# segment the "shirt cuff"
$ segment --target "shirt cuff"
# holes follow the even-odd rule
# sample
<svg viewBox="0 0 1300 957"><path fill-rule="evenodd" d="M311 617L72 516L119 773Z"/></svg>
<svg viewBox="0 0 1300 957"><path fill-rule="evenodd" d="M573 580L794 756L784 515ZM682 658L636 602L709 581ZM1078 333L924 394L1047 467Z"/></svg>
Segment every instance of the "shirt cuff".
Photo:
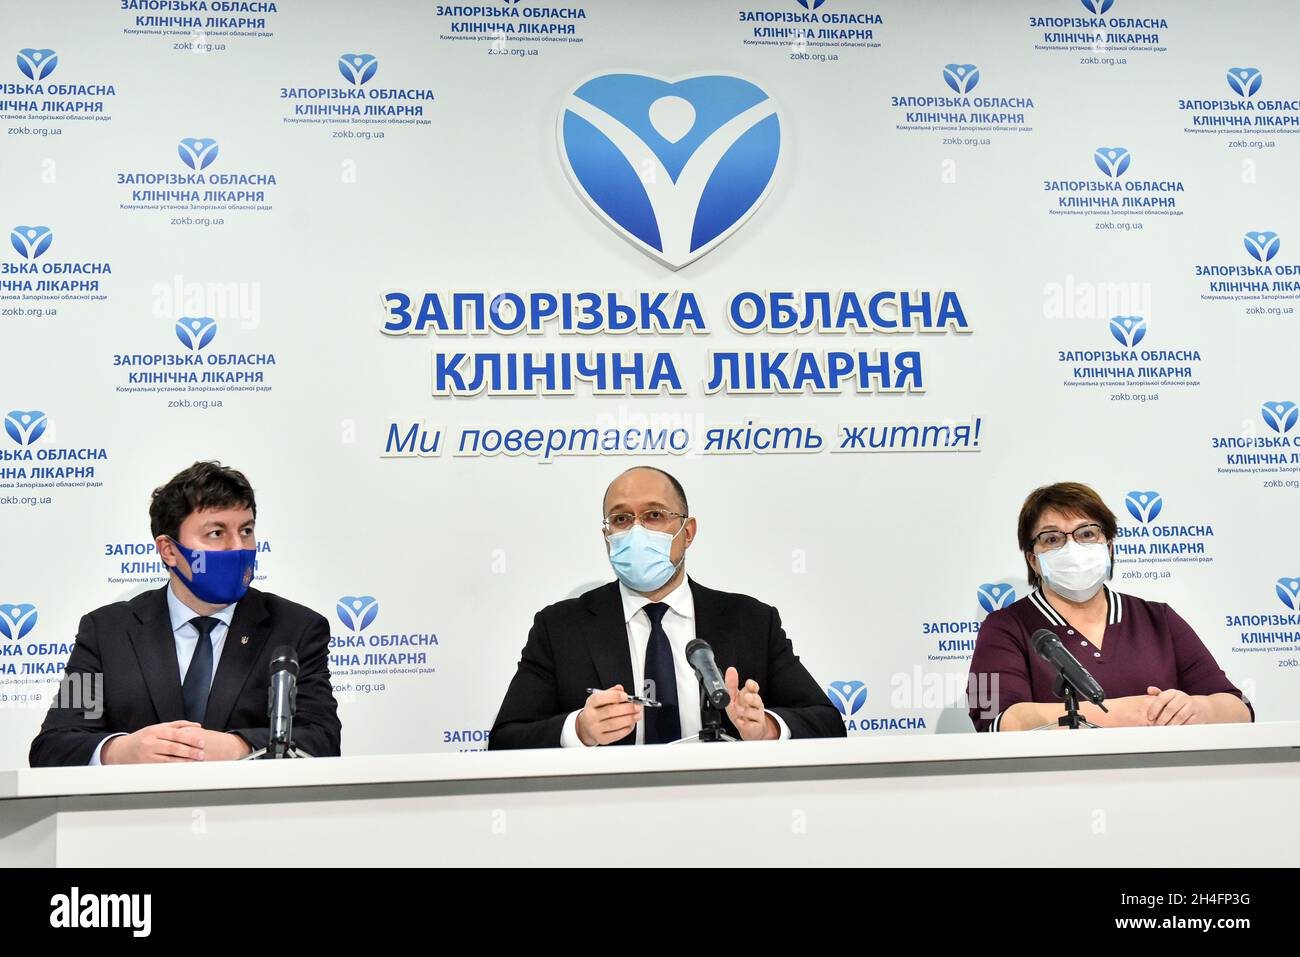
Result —
<svg viewBox="0 0 1300 957"><path fill-rule="evenodd" d="M125 736L125 733L114 733L106 736L100 741L87 765L90 766L101 766L101 752L107 741L115 737L121 736Z"/></svg>
<svg viewBox="0 0 1300 957"><path fill-rule="evenodd" d="M579 738L576 727L577 719L582 710L571 712L567 718L563 726L560 743L562 747L587 747Z"/></svg>
<svg viewBox="0 0 1300 957"><path fill-rule="evenodd" d="M773 711L765 709L765 713L773 717L777 723L779 728L779 732L778 740L788 740L792 737L790 730L780 715Z"/></svg>

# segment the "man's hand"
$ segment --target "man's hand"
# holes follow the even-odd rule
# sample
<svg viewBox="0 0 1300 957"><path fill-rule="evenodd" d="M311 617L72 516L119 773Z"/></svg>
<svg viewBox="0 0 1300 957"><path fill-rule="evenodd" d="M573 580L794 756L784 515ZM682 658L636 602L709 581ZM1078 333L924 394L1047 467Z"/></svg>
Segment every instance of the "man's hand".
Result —
<svg viewBox="0 0 1300 957"><path fill-rule="evenodd" d="M110 738L104 745L100 753L101 765L205 761L204 732L197 722L179 720L145 727L131 734Z"/></svg>
<svg viewBox="0 0 1300 957"><path fill-rule="evenodd" d="M627 702L627 694L621 684L612 688L591 694L576 721L576 733L585 746L604 745L620 740L633 730L642 716L643 706Z"/></svg>
<svg viewBox="0 0 1300 957"><path fill-rule="evenodd" d="M245 740L236 734L200 729L199 733L202 738L203 744L204 760L210 761L219 760L237 760L252 752L252 748Z"/></svg>
<svg viewBox="0 0 1300 957"><path fill-rule="evenodd" d="M725 711L743 740L768 740L780 738L780 728L775 719L765 711L758 684L749 678L742 689L739 685L738 673L736 667L729 667L723 679L730 694L731 700Z"/></svg>

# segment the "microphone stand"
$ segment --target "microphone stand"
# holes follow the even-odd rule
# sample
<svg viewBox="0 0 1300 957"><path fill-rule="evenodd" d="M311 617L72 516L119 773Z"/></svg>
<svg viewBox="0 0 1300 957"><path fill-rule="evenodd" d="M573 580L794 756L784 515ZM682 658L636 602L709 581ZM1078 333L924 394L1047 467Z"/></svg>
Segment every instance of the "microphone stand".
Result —
<svg viewBox="0 0 1300 957"><path fill-rule="evenodd" d="M1065 728L1076 730L1083 728L1096 730L1099 726L1083 718L1078 709L1079 705L1077 692L1073 684L1067 680L1063 674L1058 674L1054 682L1053 690L1056 696L1064 700L1066 711L1056 722L1042 725L1032 730L1039 730ZM1104 705L1098 705L1105 711Z"/></svg>
<svg viewBox="0 0 1300 957"><path fill-rule="evenodd" d="M697 673L697 682L699 690L701 721L701 728L700 733L671 743L675 744L688 743L700 743L733 742L737 740L726 733L723 728L723 709L716 708L706 694L703 681Z"/></svg>
<svg viewBox="0 0 1300 957"><path fill-rule="evenodd" d="M292 717L296 709L296 685L290 695L288 708L290 719L287 726L288 736L284 738L276 736L273 723L267 746L252 752L239 760L295 758L312 758L310 754L297 748L292 739ZM275 688L268 688L268 718L273 713Z"/></svg>
<svg viewBox="0 0 1300 957"><path fill-rule="evenodd" d="M284 742L274 741L268 743L268 746L252 752L239 760L290 758L313 758L310 754L297 748L292 742Z"/></svg>

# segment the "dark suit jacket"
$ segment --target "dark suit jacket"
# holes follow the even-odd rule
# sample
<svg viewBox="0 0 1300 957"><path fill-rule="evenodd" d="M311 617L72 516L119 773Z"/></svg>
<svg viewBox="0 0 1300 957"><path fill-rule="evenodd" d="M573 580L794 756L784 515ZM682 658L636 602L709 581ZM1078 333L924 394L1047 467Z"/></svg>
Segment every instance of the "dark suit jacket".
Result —
<svg viewBox="0 0 1300 957"><path fill-rule="evenodd" d="M584 707L589 687L609 688L617 684L633 690L633 670L619 586L614 582L545 608L536 615L514 677L508 689L490 735L489 749L560 747L562 728L569 714ZM757 682L766 708L781 716L794 738L846 736L843 720L822 689L801 664L785 634L776 609L747 596L716 591L690 581L695 607L696 636L711 644L720 670L735 665L742 683L751 678ZM696 700L695 690L679 689L683 708ZM730 720L723 717L727 733L739 737ZM615 744L635 744L635 732Z"/></svg>
<svg viewBox="0 0 1300 957"><path fill-rule="evenodd" d="M103 674L102 716L90 719L82 709L60 708L57 697L31 746L29 760L32 766L87 765L101 739L115 732L130 733L151 725L185 718L175 641L164 587L94 610L81 619L76 640L64 674ZM210 691L203 728L236 733L257 750L269 740L268 699L270 653L284 643L296 648L300 667L293 735L296 746L314 756L338 756L341 728L328 672L329 627L325 618L300 604L251 588L236 606Z"/></svg>

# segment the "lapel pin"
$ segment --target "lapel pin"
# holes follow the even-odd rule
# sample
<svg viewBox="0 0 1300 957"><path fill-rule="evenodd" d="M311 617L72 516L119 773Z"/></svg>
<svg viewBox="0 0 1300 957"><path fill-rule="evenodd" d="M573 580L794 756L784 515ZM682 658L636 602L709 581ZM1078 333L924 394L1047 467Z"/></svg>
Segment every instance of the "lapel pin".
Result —
<svg viewBox="0 0 1300 957"><path fill-rule="evenodd" d="M247 645L249 641L249 636L241 636L240 641L241 645Z"/></svg>

